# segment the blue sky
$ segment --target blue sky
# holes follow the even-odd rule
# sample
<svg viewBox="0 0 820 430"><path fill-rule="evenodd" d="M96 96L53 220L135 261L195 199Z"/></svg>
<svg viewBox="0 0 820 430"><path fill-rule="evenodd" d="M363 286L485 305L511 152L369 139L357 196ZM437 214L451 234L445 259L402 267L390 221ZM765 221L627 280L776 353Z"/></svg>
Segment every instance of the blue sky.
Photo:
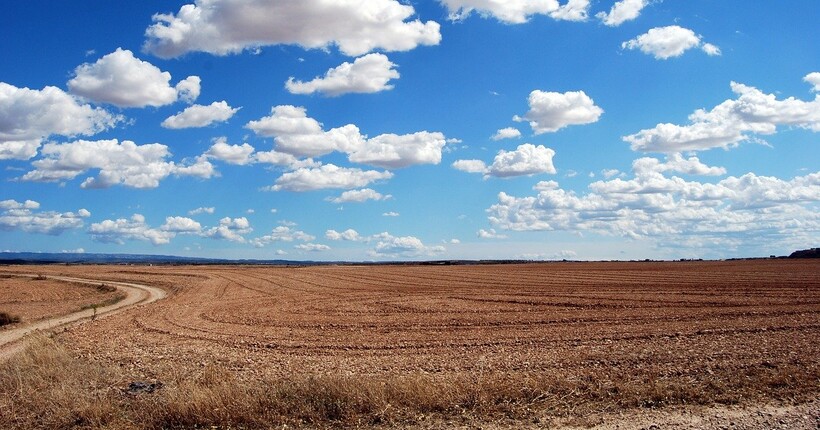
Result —
<svg viewBox="0 0 820 430"><path fill-rule="evenodd" d="M820 7L815 1L773 2L525 0L493 2L479 0L291 2L271 0L112 1L59 2L32 0L4 5L0 29L0 251L142 253L233 258L332 260L711 258L780 254L816 246L820 233L820 35L817 29Z"/></svg>

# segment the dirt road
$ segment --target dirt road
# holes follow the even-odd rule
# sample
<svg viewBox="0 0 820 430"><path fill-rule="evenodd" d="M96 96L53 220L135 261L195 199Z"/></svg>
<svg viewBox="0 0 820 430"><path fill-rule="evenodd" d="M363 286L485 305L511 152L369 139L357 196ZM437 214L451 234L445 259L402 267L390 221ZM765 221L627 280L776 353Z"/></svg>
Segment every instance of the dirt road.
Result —
<svg viewBox="0 0 820 430"><path fill-rule="evenodd" d="M93 318L99 318L123 311L135 305L151 303L166 297L166 292L159 288L141 284L109 281L60 276L48 276L48 278L60 281L90 284L104 284L112 286L125 294L125 298L111 305L95 309L87 309L64 315L32 322L10 329L0 331L0 360L4 360L22 349L25 343L20 340L33 332L53 330L76 322ZM32 273L18 276L35 277Z"/></svg>

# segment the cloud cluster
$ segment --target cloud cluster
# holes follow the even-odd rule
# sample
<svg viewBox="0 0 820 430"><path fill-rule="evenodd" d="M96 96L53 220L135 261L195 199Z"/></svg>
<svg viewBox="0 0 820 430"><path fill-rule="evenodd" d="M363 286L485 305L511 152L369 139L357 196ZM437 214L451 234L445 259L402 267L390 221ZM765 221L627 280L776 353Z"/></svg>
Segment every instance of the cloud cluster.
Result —
<svg viewBox="0 0 820 430"><path fill-rule="evenodd" d="M97 177L88 177L81 184L81 188L104 188L119 184L134 188L156 188L160 181L171 175L209 178L214 175L213 166L205 159L197 159L192 165L178 165L166 159L171 155L167 146L158 143L138 145L131 141L119 142L115 139L109 140L91 141L81 140L63 144L51 143L44 145L41 151L43 157L33 162L34 170L28 172L20 178L25 181L46 182L56 182L70 180L93 169L99 169Z"/></svg>
<svg viewBox="0 0 820 430"><path fill-rule="evenodd" d="M388 200L393 197L390 195L384 195L372 189L366 188L365 189L344 191L340 196L332 198L327 198L328 201L339 204L344 203L361 203L370 200L377 201Z"/></svg>
<svg viewBox="0 0 820 430"><path fill-rule="evenodd" d="M567 0L565 4L561 5L558 0L517 0L497 1L475 0L439 0L448 10L450 20L464 20L474 11L485 17L493 17L502 22L509 24L521 24L527 22L532 15L546 15L558 20L583 21L587 19L590 4L589 0Z"/></svg>
<svg viewBox="0 0 820 430"><path fill-rule="evenodd" d="M348 229L342 232L334 230L327 230L325 237L330 240L337 241L345 241L371 243L376 243L368 253L371 257L384 258L413 257L432 256L443 253L446 249L442 246L427 246L419 239L413 236L406 236L398 237L385 232L369 236L363 236L354 229Z"/></svg>
<svg viewBox="0 0 820 430"><path fill-rule="evenodd" d="M637 151L669 153L731 147L750 139L756 134L767 135L775 133L778 126L789 126L805 128L816 132L820 130L820 95L812 101L804 101L791 97L779 101L774 94L766 94L754 87L732 82L731 89L738 97L723 102L709 111L699 109L689 116L691 124L681 126L667 123L662 123L634 134L623 137L624 142L630 143L632 149Z"/></svg>
<svg viewBox="0 0 820 430"><path fill-rule="evenodd" d="M623 0L615 3L609 12L601 12L595 15L606 25L613 27L621 25L624 22L636 19L640 14L641 10L649 4L649 0Z"/></svg>
<svg viewBox="0 0 820 430"><path fill-rule="evenodd" d="M555 151L542 145L537 146L526 143L519 146L513 151L500 150L495 157L493 162L489 167L482 160L457 160L452 165L455 169L471 173L480 173L484 174L485 179L491 177L507 178L519 176L528 176L547 173L552 174L557 173L552 162Z"/></svg>
<svg viewBox="0 0 820 430"><path fill-rule="evenodd" d="M718 47L710 43L702 42L702 38L691 30L675 25L670 26L653 28L631 40L622 43L622 49L638 49L646 54L652 55L657 59L667 59L680 56L687 50L698 47L708 55L713 56L720 55L721 53Z"/></svg>
<svg viewBox="0 0 820 430"><path fill-rule="evenodd" d="M287 105L274 106L269 116L250 122L245 126L261 136L273 137L278 151L298 157L312 157L324 155L336 151L346 153L350 161L386 168L400 168L418 164L438 164L441 160L442 149L448 143L443 133L423 131L405 135L385 134L370 138L360 133L357 126L350 124L325 131L319 121L307 116L306 108Z"/></svg>
<svg viewBox="0 0 820 430"><path fill-rule="evenodd" d="M517 231L552 230L622 236L635 239L647 238L672 244L679 239L681 243L696 243L702 246L735 246L754 243L759 247L782 240L791 241L809 240L820 232L820 172L785 180L748 173L739 177L731 176L715 183L686 180L678 176L664 174L671 172L692 175L723 175L723 168L706 166L695 157L687 159L674 154L663 161L651 158L640 158L633 163L634 178L626 180L620 178L591 183L587 194L579 195L563 189L554 181L539 182L534 188L538 195L527 197L515 197L501 192L497 202L487 210L491 223L498 228Z"/></svg>
<svg viewBox="0 0 820 430"><path fill-rule="evenodd" d="M17 230L29 233L36 233L52 235L58 235L68 230L79 228L83 226L83 219L90 217L90 212L85 209L81 209L76 212L66 212L62 213L50 211L36 211L41 207L38 202L30 200L23 202L18 202L14 200L2 200L0 204L0 230L13 231Z"/></svg>
<svg viewBox="0 0 820 430"><path fill-rule="evenodd" d="M172 238L176 236L176 232L155 228L151 228L145 221L145 217L140 214L135 214L129 219L122 218L114 220L105 220L101 222L92 224L87 231L95 241L106 243L124 244L126 240L150 241L154 245L160 245L169 243Z"/></svg>
<svg viewBox="0 0 820 430"><path fill-rule="evenodd" d="M440 26L435 22L407 21L416 13L413 7L394 0L370 0L365 2L350 0L328 2L320 0L308 0L285 2L274 0L195 0L194 4L184 4L176 14L158 14L153 17L155 23L146 30L145 50L161 58L177 57L189 52L200 51L218 55L237 53L247 49L282 44L293 44L308 48L326 48L335 44L345 55L358 56L377 49L385 51L407 51L422 45L436 45L441 41Z"/></svg>
<svg viewBox="0 0 820 430"><path fill-rule="evenodd" d="M43 140L49 136L56 135L71 137L81 135L92 135L112 127L122 120L122 116L114 115L100 108L95 108L82 102L58 88L50 86L37 90L16 87L0 81L0 156L0 160L13 159L25 160L34 157Z"/></svg>
<svg viewBox="0 0 820 430"><path fill-rule="evenodd" d="M315 237L304 232L303 231L295 230L288 226L278 226L272 230L270 234L255 238L250 242L256 247L260 248L275 242L292 242L296 240L307 242L309 242L315 239Z"/></svg>
<svg viewBox="0 0 820 430"><path fill-rule="evenodd" d="M242 243L246 242L244 235L251 233L253 230L248 219L244 217L235 218L225 217L220 220L219 225L203 231L203 236L214 239L225 240Z"/></svg>
<svg viewBox="0 0 820 430"><path fill-rule="evenodd" d="M190 76L173 87L170 85L171 75L151 64L135 57L131 51L118 48L117 50L104 56L92 64L86 63L75 68L75 75L67 84L71 93L81 96L99 103L106 103L121 107L129 107L164 106L175 102L179 99L190 102L196 99L200 92L200 77Z"/></svg>
<svg viewBox="0 0 820 430"><path fill-rule="evenodd" d="M306 94L321 93L330 96L338 96L351 93L374 93L393 89L394 85L388 83L393 79L397 79L401 76L395 69L396 65L390 61L386 55L378 53L372 53L356 59L353 63L346 62L335 68L328 70L324 77L319 77L307 82L299 81L290 76L284 87L292 94Z"/></svg>
<svg viewBox="0 0 820 430"><path fill-rule="evenodd" d="M231 108L225 100L218 102L214 102L208 106L200 105L193 105L188 107L181 112L165 119L161 124L162 128L177 129L205 127L218 122L224 122L230 119L240 108Z"/></svg>
<svg viewBox="0 0 820 430"><path fill-rule="evenodd" d="M572 91L563 93L534 90L529 94L528 101L530 109L523 117L517 115L512 119L517 122L528 122L536 135L548 132L555 132L567 126L587 124L596 122L604 111L600 107L595 105L594 101L582 91Z"/></svg>
<svg viewBox="0 0 820 430"><path fill-rule="evenodd" d="M314 168L301 168L283 174L270 189L274 191L293 191L298 192L325 189L347 189L363 187L375 181L390 179L394 175L388 171L365 170L354 168L341 167L331 164L327 164Z"/></svg>

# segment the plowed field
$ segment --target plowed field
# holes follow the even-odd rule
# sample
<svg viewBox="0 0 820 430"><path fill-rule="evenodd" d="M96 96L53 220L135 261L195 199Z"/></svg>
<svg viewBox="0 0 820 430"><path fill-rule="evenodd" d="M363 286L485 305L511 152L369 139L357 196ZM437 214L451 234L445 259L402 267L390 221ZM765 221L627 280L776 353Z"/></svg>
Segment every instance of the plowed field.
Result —
<svg viewBox="0 0 820 430"><path fill-rule="evenodd" d="M166 287L171 294L165 300L72 329L60 337L76 354L123 369L130 378L165 381L216 366L240 381L272 381L303 376L351 378L369 382L414 376L433 384L467 384L492 402L508 402L514 416L582 414L671 405L781 401L815 399L820 391L820 261L754 260L717 262L564 263L458 266L174 267L44 267L38 271L74 275L91 270L96 279L128 280ZM495 384L501 394L492 399ZM517 398L510 390L524 393Z"/></svg>

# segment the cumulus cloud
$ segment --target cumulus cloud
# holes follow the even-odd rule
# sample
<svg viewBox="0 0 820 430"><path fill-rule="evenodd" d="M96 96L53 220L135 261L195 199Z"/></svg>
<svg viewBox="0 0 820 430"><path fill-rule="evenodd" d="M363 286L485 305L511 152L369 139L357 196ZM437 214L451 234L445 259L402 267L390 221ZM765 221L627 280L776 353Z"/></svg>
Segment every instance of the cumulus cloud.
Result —
<svg viewBox="0 0 820 430"><path fill-rule="evenodd" d="M120 107L129 107L162 106L170 104L180 99L191 102L198 97L200 90L200 77L191 76L180 82L174 87L170 86L171 74L163 71L150 63L136 58L131 51L118 48L117 50L104 56L92 64L86 63L75 68L75 76L67 82L70 92L97 102L110 104Z"/></svg>
<svg viewBox="0 0 820 430"><path fill-rule="evenodd" d="M516 231L553 230L621 236L634 239L648 239L674 246L688 243L719 248L753 243L757 248L783 241L810 242L820 231L820 172L785 180L748 173L739 177L731 176L715 183L684 180L677 176L669 176L668 172L714 175L724 170L703 165L696 157L686 159L676 154L664 161L642 158L633 163L634 177L626 180L619 178L591 183L587 193L581 196L562 188L555 181L541 182L535 186L536 196L516 197L501 192L497 202L488 209L489 220L497 228Z"/></svg>
<svg viewBox="0 0 820 430"><path fill-rule="evenodd" d="M335 230L327 230L325 236L328 240L338 241L342 240L347 241L357 241L366 240L356 230L348 229L342 232L339 232Z"/></svg>
<svg viewBox="0 0 820 430"><path fill-rule="evenodd" d="M814 72L810 73L804 77L804 81L812 85L813 85L812 91L815 92L820 92L820 72Z"/></svg>
<svg viewBox="0 0 820 430"><path fill-rule="evenodd" d="M305 243L303 244L299 244L294 246L294 248L302 251L309 252L320 252L327 251L331 249L329 246L323 244Z"/></svg>
<svg viewBox="0 0 820 430"><path fill-rule="evenodd" d="M512 127L506 127L508 128L499 129L491 138L492 140L497 141L504 139L508 139L517 138L521 136L521 132L517 129Z"/></svg>
<svg viewBox="0 0 820 430"><path fill-rule="evenodd" d="M138 145L131 141L118 142L115 138L111 140L91 141L80 140L64 144L51 143L44 145L41 151L43 157L31 163L35 169L24 174L21 179L25 181L46 182L68 181L92 169L99 169L97 177L88 177L81 184L81 188L104 188L119 184L134 188L156 188L160 181L171 175L209 178L215 174L213 168L207 160L197 159L192 165L178 165L166 159L171 155L167 146L158 143Z"/></svg>
<svg viewBox="0 0 820 430"><path fill-rule="evenodd" d="M215 212L215 208L213 207L199 207L188 212L189 215L197 215L205 213L209 214L213 214Z"/></svg>
<svg viewBox="0 0 820 430"><path fill-rule="evenodd" d="M559 20L582 21L587 19L590 0L567 0L565 4L560 4L558 0L517 0L497 1L475 0L439 0L442 4L446 6L451 20L464 20L474 11L478 13L483 17L491 17L508 24L519 24L527 22L532 15L546 15Z"/></svg>
<svg viewBox="0 0 820 430"><path fill-rule="evenodd" d="M651 129L646 129L634 134L623 137L624 142L630 143L632 149L637 151L674 153L684 151L704 150L712 148L728 148L753 138L754 134L767 135L777 132L777 126L789 126L805 128L816 132L820 130L820 95L812 101L804 101L791 97L779 101L774 94L766 94L756 88L733 82L730 89L739 97L723 102L709 111L699 109L689 116L690 124L681 126L667 123L662 123Z"/></svg>
<svg viewBox="0 0 820 430"><path fill-rule="evenodd" d="M362 139L360 145L348 149L348 159L353 162L371 165L386 168L401 168L421 164L439 164L442 156L442 150L447 143L445 136L441 133L424 131L405 135L383 134L370 139Z"/></svg>
<svg viewBox="0 0 820 430"><path fill-rule="evenodd" d="M298 45L307 48L326 48L335 44L345 55L358 56L377 49L385 51L407 51L422 45L437 45L441 39L439 24L432 21L408 20L416 13L413 7L394 0L370 0L366 2L347 0L329 2L318 0L287 2L272 0L195 0L194 4L183 5L177 14L157 14L153 16L154 23L146 31L145 50L161 58L178 57L188 52L199 51L222 55L278 44Z"/></svg>
<svg viewBox="0 0 820 430"><path fill-rule="evenodd" d="M596 14L596 17L600 19L606 26L619 26L624 22L636 19L640 14L641 10L649 4L649 0L623 0L615 3L609 12L610 13L602 12Z"/></svg>
<svg viewBox="0 0 820 430"><path fill-rule="evenodd" d="M231 108L225 100L218 102L214 102L208 106L200 105L193 105L188 107L181 112L165 119L161 124L163 128L176 129L205 127L218 122L224 122L231 118L240 108Z"/></svg>
<svg viewBox="0 0 820 430"><path fill-rule="evenodd" d="M471 173L484 173L485 179L491 177L508 178L512 177L547 173L556 174L552 159L555 154L554 150L540 145L536 146L528 143L519 146L513 151L500 150L489 167L482 160L458 160L452 164L455 169Z"/></svg>
<svg viewBox="0 0 820 430"><path fill-rule="evenodd" d="M225 240L243 243L247 241L243 235L250 234L253 230L247 218L243 217L235 218L225 217L220 220L219 225L211 228L203 232L203 236L219 240Z"/></svg>
<svg viewBox="0 0 820 430"><path fill-rule="evenodd" d="M2 200L0 204L0 230L11 231L22 231L28 233L38 233L52 235L58 235L68 230L79 228L83 226L83 219L90 216L90 212L85 209L81 209L75 212L36 211L41 207L38 202L30 200L19 202L15 200Z"/></svg>
<svg viewBox="0 0 820 430"><path fill-rule="evenodd" d="M487 230L483 229L480 229L477 233L477 237L484 239L503 239L507 238L507 236L502 234L497 233L495 229L491 229Z"/></svg>
<svg viewBox="0 0 820 430"><path fill-rule="evenodd" d="M389 217L397 217L401 215L399 213L394 211L389 211L391 212L386 212L382 214L382 216Z"/></svg>
<svg viewBox="0 0 820 430"><path fill-rule="evenodd" d="M122 120L122 116L114 115L100 108L95 108L82 102L58 88L49 86L39 90L20 88L0 81L0 156L0 160L11 159L25 160L35 156L43 140L49 136L56 135L72 137L80 135L90 136L112 127Z"/></svg>
<svg viewBox="0 0 820 430"><path fill-rule="evenodd" d="M397 258L400 257L410 257L431 256L443 253L446 249L442 246L427 246L419 239L413 236L407 236L397 237L385 232L373 236L369 239L376 242L375 247L368 253L372 256L377 257Z"/></svg>
<svg viewBox="0 0 820 430"><path fill-rule="evenodd" d="M297 240L307 242L314 240L315 237L302 231L292 229L290 226L278 226L272 230L270 234L256 238L251 241L253 245L260 248L275 242L291 242Z"/></svg>
<svg viewBox="0 0 820 430"><path fill-rule="evenodd" d="M165 223L160 228L160 230L169 232L180 233L199 233L202 229L201 224L193 219L185 217L173 216L175 217L167 217Z"/></svg>
<svg viewBox="0 0 820 430"><path fill-rule="evenodd" d="M275 185L270 188L274 191L286 190L298 192L325 189L347 189L363 187L373 182L390 178L394 175L388 171L381 172L373 170L366 171L361 169L341 167L331 164L327 164L316 168L300 168L294 171L285 173L275 181Z"/></svg>
<svg viewBox="0 0 820 430"><path fill-rule="evenodd" d="M710 43L704 43L699 35L695 34L694 31L675 25L670 26L653 28L631 40L622 43L622 49L638 49L647 54L652 55L657 59L666 59L680 56L686 51L690 49L699 47L710 56L720 55L720 49L716 46Z"/></svg>
<svg viewBox="0 0 820 430"><path fill-rule="evenodd" d="M535 90L530 93L528 100L530 110L522 117L516 115L513 120L519 122L528 122L536 135L548 132L554 132L570 125L582 125L596 122L604 111L599 107L595 105L593 100L582 91L573 91L562 93Z"/></svg>
<svg viewBox="0 0 820 430"><path fill-rule="evenodd" d="M250 145L246 143L239 145L231 145L227 143L226 138L221 137L216 139L215 143L206 151L204 155L209 158L219 160L230 164L239 165L246 165L251 163L254 161L252 155L255 149Z"/></svg>
<svg viewBox="0 0 820 430"><path fill-rule="evenodd" d="M306 94L321 93L330 96L338 96L350 93L374 93L393 89L394 85L388 83L393 79L397 79L401 76L395 68L395 64L390 61L386 55L378 53L372 53L356 59L353 63L346 62L335 68L328 70L324 77L319 77L307 82L299 81L290 76L284 87L292 94Z"/></svg>
<svg viewBox="0 0 820 430"><path fill-rule="evenodd" d="M324 155L336 151L346 153L351 162L363 163L386 168L399 168L417 164L436 164L440 163L442 150L448 142L442 133L424 131L405 135L385 134L370 138L362 134L357 126L350 124L325 131L317 120L308 117L305 108L288 105L272 107L271 115L248 123L245 127L253 130L258 136L273 137L278 151L299 157Z"/></svg>
<svg viewBox="0 0 820 430"><path fill-rule="evenodd" d="M135 214L129 219L105 220L99 223L94 223L89 227L88 232L93 240L105 243L114 243L122 245L127 240L132 240L149 241L154 245L160 245L169 243L172 238L176 236L176 232L153 228L147 225L144 216L140 214Z"/></svg>
<svg viewBox="0 0 820 430"><path fill-rule="evenodd" d="M346 203L361 203L370 200L379 201L391 199L392 195L384 195L372 189L367 188L359 190L351 190L343 192L339 197L331 198L327 198L326 200L337 204Z"/></svg>

